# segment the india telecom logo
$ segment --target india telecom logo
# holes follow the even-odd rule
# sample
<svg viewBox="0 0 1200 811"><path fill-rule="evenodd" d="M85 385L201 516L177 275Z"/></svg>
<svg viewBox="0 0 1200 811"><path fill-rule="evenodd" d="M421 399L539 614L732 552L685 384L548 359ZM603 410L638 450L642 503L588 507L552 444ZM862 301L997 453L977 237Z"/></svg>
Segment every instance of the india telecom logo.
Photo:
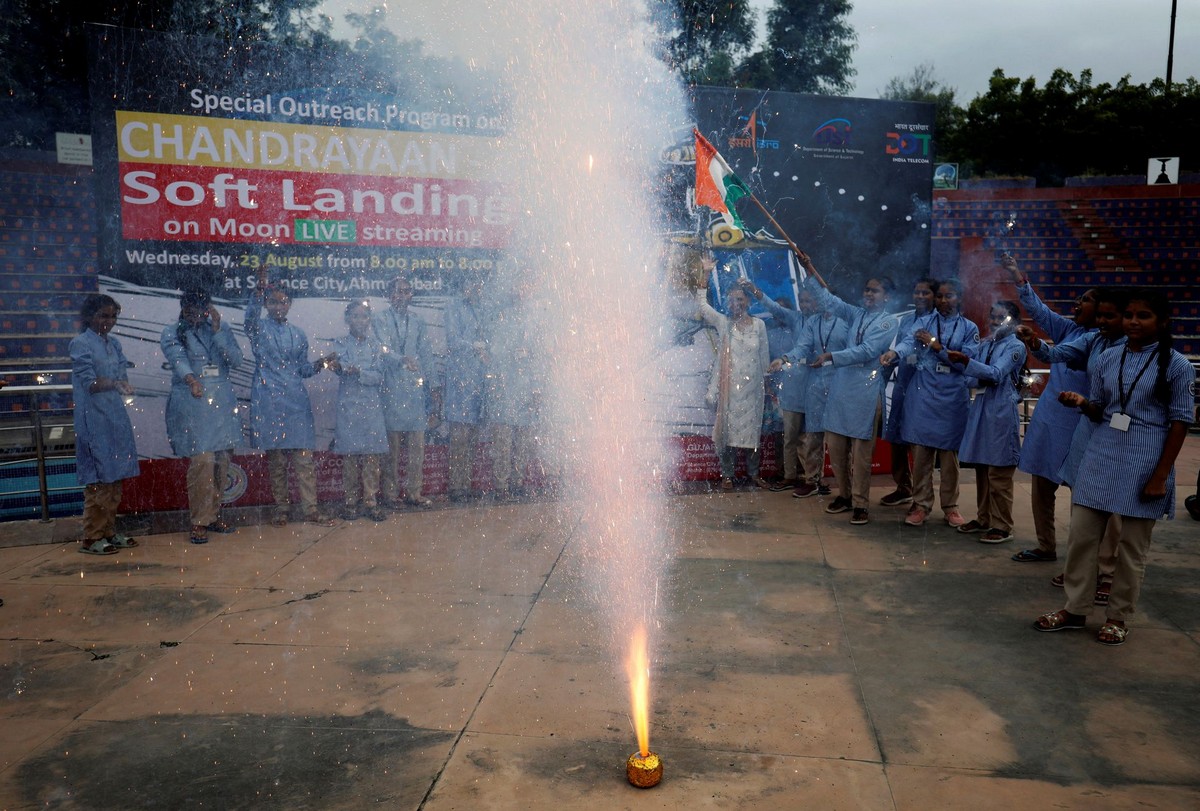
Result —
<svg viewBox="0 0 1200 811"><path fill-rule="evenodd" d="M821 146L832 147L843 147L850 146L852 142L852 124L850 120L843 118L832 118L819 125L814 131L811 137L812 142Z"/></svg>
<svg viewBox="0 0 1200 811"><path fill-rule="evenodd" d="M245 493L248 485L248 477L245 471L240 465L230 462L220 501L224 504L236 503Z"/></svg>

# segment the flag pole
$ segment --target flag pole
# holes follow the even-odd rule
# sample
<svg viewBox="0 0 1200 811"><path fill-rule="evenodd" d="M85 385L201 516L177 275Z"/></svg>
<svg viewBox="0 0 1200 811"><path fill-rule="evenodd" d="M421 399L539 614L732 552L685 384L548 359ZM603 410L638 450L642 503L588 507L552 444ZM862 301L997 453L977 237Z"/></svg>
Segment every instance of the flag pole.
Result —
<svg viewBox="0 0 1200 811"><path fill-rule="evenodd" d="M796 245L763 204L754 194L750 192L749 197L758 207L777 231L787 243L807 272L811 273L822 287L828 289L828 285L812 264L811 258Z"/></svg>

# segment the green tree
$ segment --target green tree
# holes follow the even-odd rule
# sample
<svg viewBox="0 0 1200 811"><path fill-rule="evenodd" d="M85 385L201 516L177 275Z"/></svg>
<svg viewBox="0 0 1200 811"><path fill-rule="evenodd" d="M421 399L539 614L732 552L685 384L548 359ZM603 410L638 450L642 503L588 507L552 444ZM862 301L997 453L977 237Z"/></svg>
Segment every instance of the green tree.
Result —
<svg viewBox="0 0 1200 811"><path fill-rule="evenodd" d="M736 58L751 49L755 35L755 16L747 0L675 0L666 35L667 61L686 82L694 84L727 84L731 81Z"/></svg>
<svg viewBox="0 0 1200 811"><path fill-rule="evenodd" d="M962 163L964 174L1034 176L1041 186L1061 185L1066 177L1084 175L1143 175L1148 157L1182 155L1200 139L1200 86L1195 79L1174 83L1170 94L1159 78L1146 85L1133 85L1126 76L1115 84L1094 85L1089 69L1076 76L1064 70L1056 70L1042 88L1032 77L1023 80L1007 76L999 68L992 74L987 92L973 99L943 157Z"/></svg>
<svg viewBox="0 0 1200 811"><path fill-rule="evenodd" d="M881 99L932 103L936 105L935 122L935 159L941 161L944 150L942 144L953 144L965 112L955 101L956 89L945 85L938 79L932 63L921 63L905 76L893 77L879 94Z"/></svg>
<svg viewBox="0 0 1200 811"><path fill-rule="evenodd" d="M853 6L850 0L777 0L767 14L767 40L764 47L745 59L734 74L739 84L777 90L835 95L843 95L850 92L855 71L852 65L852 55L857 45L857 36L847 18Z"/></svg>

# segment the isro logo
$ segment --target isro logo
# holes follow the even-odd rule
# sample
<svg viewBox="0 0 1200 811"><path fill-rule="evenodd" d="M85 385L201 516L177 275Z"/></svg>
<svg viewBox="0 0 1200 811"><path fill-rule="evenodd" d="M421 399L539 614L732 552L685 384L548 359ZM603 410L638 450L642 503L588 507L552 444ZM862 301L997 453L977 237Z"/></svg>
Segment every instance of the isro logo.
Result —
<svg viewBox="0 0 1200 811"><path fill-rule="evenodd" d="M731 136L728 140L728 144L731 149L742 148L749 148L757 152L758 149L780 149L779 141L766 138L767 124L758 120L756 108L749 116L739 116L738 121L745 123L735 136Z"/></svg>
<svg viewBox="0 0 1200 811"><path fill-rule="evenodd" d="M810 140L814 143L826 147L844 147L852 145L852 123L846 118L832 118L819 125L813 132Z"/></svg>

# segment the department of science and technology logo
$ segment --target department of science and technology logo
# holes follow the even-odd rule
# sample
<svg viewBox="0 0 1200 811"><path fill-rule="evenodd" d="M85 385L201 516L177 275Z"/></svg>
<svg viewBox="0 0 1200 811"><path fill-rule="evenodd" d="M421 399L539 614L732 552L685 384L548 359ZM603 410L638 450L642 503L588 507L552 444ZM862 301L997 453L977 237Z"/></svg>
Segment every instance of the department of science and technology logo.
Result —
<svg viewBox="0 0 1200 811"><path fill-rule="evenodd" d="M845 118L831 118L820 124L813 132L810 138L811 143L824 147L847 147L852 145L852 133L853 129L851 121Z"/></svg>
<svg viewBox="0 0 1200 811"><path fill-rule="evenodd" d="M758 110L757 108L747 116L739 116L737 121L745 123L734 135L728 139L729 149L748 148L756 152L760 149L780 149L780 143L777 139L767 139L767 123L758 119Z"/></svg>

